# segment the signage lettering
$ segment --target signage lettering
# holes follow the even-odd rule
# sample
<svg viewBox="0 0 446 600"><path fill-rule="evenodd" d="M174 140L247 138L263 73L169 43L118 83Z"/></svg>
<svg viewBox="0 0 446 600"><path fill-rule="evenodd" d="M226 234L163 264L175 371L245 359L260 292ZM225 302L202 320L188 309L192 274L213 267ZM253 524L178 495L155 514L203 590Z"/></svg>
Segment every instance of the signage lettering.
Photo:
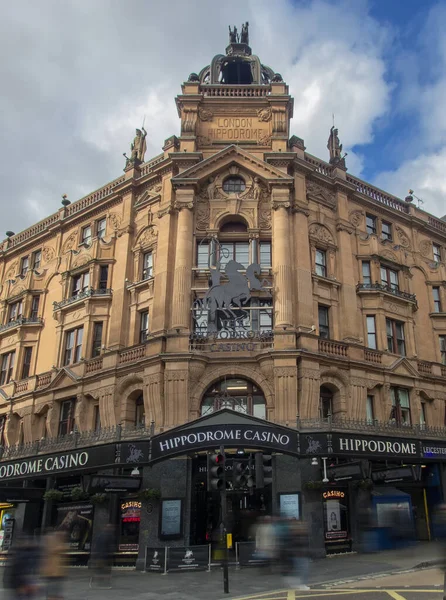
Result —
<svg viewBox="0 0 446 600"><path fill-rule="evenodd" d="M417 456L417 446L415 442L403 440L391 440L387 439L383 440L377 440L366 438L339 437L339 451L360 454L377 454L394 455Z"/></svg>
<svg viewBox="0 0 446 600"><path fill-rule="evenodd" d="M344 498L345 496L345 492L338 490L330 490L323 493L323 497L324 499L335 498Z"/></svg>
<svg viewBox="0 0 446 600"><path fill-rule="evenodd" d="M212 139L218 139L229 140L233 139L248 140L257 140L261 137L264 130L253 126L253 118L217 118L216 123L217 127L208 128L208 137Z"/></svg>
<svg viewBox="0 0 446 600"><path fill-rule="evenodd" d="M192 433L168 439L164 442L160 441L159 445L161 452L171 449L178 448L182 446L191 445L207 442L236 441L242 440L251 441L267 442L285 446L290 443L290 439L288 435L284 434L276 434L270 431L257 431L250 429L243 431L239 429L233 430L220 430Z"/></svg>
<svg viewBox="0 0 446 600"><path fill-rule="evenodd" d="M51 472L71 468L84 466L88 463L89 455L87 451L80 452L58 456L51 456L47 458L32 459L14 464L0 465L0 479L3 479L15 476L20 476L45 472Z"/></svg>

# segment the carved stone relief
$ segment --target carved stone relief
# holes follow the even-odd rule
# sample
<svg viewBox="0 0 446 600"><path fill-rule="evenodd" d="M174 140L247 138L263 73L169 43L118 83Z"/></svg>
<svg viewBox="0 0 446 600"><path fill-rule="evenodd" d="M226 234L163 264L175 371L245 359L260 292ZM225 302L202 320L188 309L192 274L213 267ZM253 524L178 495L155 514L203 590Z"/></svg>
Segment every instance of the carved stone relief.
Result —
<svg viewBox="0 0 446 600"><path fill-rule="evenodd" d="M71 250L75 247L76 244L77 234L76 232L73 232L67 239L64 243L62 252L63 254Z"/></svg>
<svg viewBox="0 0 446 600"><path fill-rule="evenodd" d="M268 122L271 120L272 116L272 111L270 107L266 108L260 109L257 110L257 117L258 115L260 121L264 122Z"/></svg>
<svg viewBox="0 0 446 600"><path fill-rule="evenodd" d="M401 246L404 248L409 248L410 246L410 242L409 238L402 228L398 226L395 227L397 236Z"/></svg>
<svg viewBox="0 0 446 600"><path fill-rule="evenodd" d="M309 236L319 241L329 244L333 244L333 236L325 226L317 223L313 223L309 228Z"/></svg>
<svg viewBox="0 0 446 600"><path fill-rule="evenodd" d="M363 212L360 210L355 210L349 213L349 219L350 223L356 227L360 226L363 220Z"/></svg>
<svg viewBox="0 0 446 600"><path fill-rule="evenodd" d="M15 262L11 264L11 265L8 269L5 278L5 280L9 280L14 279L14 278L17 273L18 267L18 263L16 260Z"/></svg>
<svg viewBox="0 0 446 600"><path fill-rule="evenodd" d="M324 187L312 181L307 179L306 184L306 192L308 199L321 202L327 205L331 208L335 208L336 204L335 194L331 191Z"/></svg>
<svg viewBox="0 0 446 600"><path fill-rule="evenodd" d="M145 228L142 232L138 239L138 245L143 248L150 246L156 243L158 234L156 227L152 225Z"/></svg>
<svg viewBox="0 0 446 600"><path fill-rule="evenodd" d="M116 213L110 213L108 217L110 223L114 231L118 230L120 228L121 224L121 216Z"/></svg>
<svg viewBox="0 0 446 600"><path fill-rule="evenodd" d="M209 228L210 216L210 205L208 200L203 198L199 197L197 201L196 210L196 226L197 230L201 231L205 231Z"/></svg>
<svg viewBox="0 0 446 600"><path fill-rule="evenodd" d="M77 258L73 265L73 268L77 268L78 267L86 264L92 260L92 258L90 254L83 254Z"/></svg>
<svg viewBox="0 0 446 600"><path fill-rule="evenodd" d="M199 108L198 111L198 115L201 121L210 121L213 119L213 115L212 111L203 108Z"/></svg>
<svg viewBox="0 0 446 600"><path fill-rule="evenodd" d="M404 315L406 312L405 308L394 303L386 302L384 302L384 308L389 311L398 314Z"/></svg>
<svg viewBox="0 0 446 600"><path fill-rule="evenodd" d="M261 229L270 230L271 228L271 208L270 203L266 200L262 200L258 206L258 216L259 226Z"/></svg>
<svg viewBox="0 0 446 600"><path fill-rule="evenodd" d="M426 258L431 258L432 256L432 244L430 240L422 240L419 245L419 249L422 256Z"/></svg>
<svg viewBox="0 0 446 600"><path fill-rule="evenodd" d="M55 255L55 252L53 248L46 246L42 249L42 254L43 262L49 262L54 259Z"/></svg>
<svg viewBox="0 0 446 600"><path fill-rule="evenodd" d="M383 250L380 252L380 256L394 262L398 262L398 257L392 251L388 250Z"/></svg>

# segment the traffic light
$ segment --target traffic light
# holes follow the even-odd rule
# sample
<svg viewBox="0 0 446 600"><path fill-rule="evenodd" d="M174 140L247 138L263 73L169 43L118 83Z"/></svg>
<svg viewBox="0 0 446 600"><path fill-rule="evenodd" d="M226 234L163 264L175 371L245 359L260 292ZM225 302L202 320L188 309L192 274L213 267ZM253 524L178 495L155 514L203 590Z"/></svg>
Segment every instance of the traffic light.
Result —
<svg viewBox="0 0 446 600"><path fill-rule="evenodd" d="M217 454L207 453L207 487L208 491L215 490L220 490L224 489L225 485L225 454Z"/></svg>
<svg viewBox="0 0 446 600"><path fill-rule="evenodd" d="M272 483L272 456L264 454L261 452L257 452L255 455L255 478L256 488L262 488Z"/></svg>
<svg viewBox="0 0 446 600"><path fill-rule="evenodd" d="M249 458L248 460L245 456L243 459L239 459L235 458L233 464L233 489L250 488L254 487L254 479L251 473Z"/></svg>

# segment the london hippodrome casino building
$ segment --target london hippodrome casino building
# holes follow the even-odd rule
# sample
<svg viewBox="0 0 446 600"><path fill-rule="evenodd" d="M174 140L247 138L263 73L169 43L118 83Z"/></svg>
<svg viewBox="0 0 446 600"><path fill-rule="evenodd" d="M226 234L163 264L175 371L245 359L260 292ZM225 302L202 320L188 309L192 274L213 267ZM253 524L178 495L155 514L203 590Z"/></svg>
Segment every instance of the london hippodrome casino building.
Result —
<svg viewBox="0 0 446 600"><path fill-rule="evenodd" d="M446 491L446 221L417 208L411 195L401 200L349 174L337 128L327 132L327 156L323 159L307 154L304 141L289 130L294 101L281 75L263 64L250 48L247 24L239 35L232 29L227 50L185 81L175 100L179 119L178 134L167 138L159 155L145 161L145 129L137 130L120 176L78 201L63 200L60 210L18 234L9 231L0 246L0 543L5 554L20 535L58 526L67 532L72 563L87 564L97 536L108 521L116 526L115 563L144 567L147 548L188 547L219 543L221 531L220 495L224 484L227 502L226 533L232 533L231 557L252 541L252 525L259 516L278 514L308 521L314 555L360 549L365 506L382 533L396 505L411 540L430 540L436 536L433 513ZM223 448L226 483L215 459Z"/></svg>

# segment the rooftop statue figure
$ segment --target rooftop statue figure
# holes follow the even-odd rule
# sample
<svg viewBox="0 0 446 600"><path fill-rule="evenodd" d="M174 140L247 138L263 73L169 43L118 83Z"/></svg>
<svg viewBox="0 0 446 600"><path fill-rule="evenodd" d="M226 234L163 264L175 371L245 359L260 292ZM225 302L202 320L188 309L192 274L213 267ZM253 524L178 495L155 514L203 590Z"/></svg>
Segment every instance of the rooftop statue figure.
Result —
<svg viewBox="0 0 446 600"><path fill-rule="evenodd" d="M330 134L327 146L330 156L330 163L338 162L341 160L342 146L339 139L338 134L338 130L333 125L330 130Z"/></svg>
<svg viewBox="0 0 446 600"><path fill-rule="evenodd" d="M229 42L232 43L238 43L239 39L238 38L237 28L235 25L233 30L231 30L231 26L229 26Z"/></svg>
<svg viewBox="0 0 446 600"><path fill-rule="evenodd" d="M144 162L144 158L146 150L146 137L147 133L143 126L141 129L136 129L136 134L134 139L131 145L131 155L130 160L134 162L135 161L139 161Z"/></svg>
<svg viewBox="0 0 446 600"><path fill-rule="evenodd" d="M249 45L249 29L248 31L249 26L249 22L245 22L247 23L242 24L242 27L240 37L240 43L243 43Z"/></svg>

